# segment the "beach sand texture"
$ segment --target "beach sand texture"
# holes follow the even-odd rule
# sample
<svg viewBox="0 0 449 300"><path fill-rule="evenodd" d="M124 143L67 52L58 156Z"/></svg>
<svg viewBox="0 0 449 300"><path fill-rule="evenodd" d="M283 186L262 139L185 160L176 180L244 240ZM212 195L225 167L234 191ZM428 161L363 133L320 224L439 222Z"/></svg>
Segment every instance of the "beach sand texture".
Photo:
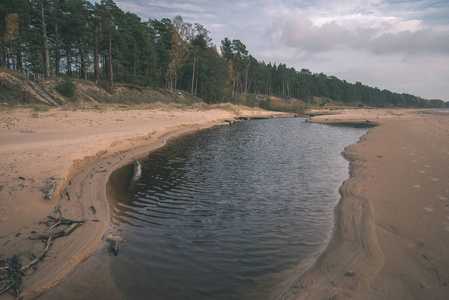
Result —
<svg viewBox="0 0 449 300"><path fill-rule="evenodd" d="M449 289L449 114L424 114L414 110L344 110L337 114L313 117L312 122L361 122L380 123L356 144L348 147L344 153L350 162L350 177L341 188L342 200L336 209L335 229L328 247L315 263L291 282L280 298L291 299L448 299ZM54 210L58 205L64 218L87 221L69 236L57 239L38 268L24 278L22 298L31 299L43 293L66 278L80 262L88 258L98 247L108 228L109 212L105 188L107 180L112 171L133 158L163 145L167 138L186 131L207 127L236 115L224 110L199 111L193 110L179 111L70 111L56 110L35 113L28 110L0 112L0 243L1 247L0 260L18 254L24 264L28 262L30 253L39 254L46 244L29 238L48 231L47 226L38 223L50 215L58 217ZM240 111L240 115L267 116L274 113L258 111ZM50 200L44 198L46 192L55 180L58 186ZM0 299L10 299L11 295L1 295Z"/></svg>
<svg viewBox="0 0 449 300"><path fill-rule="evenodd" d="M32 269L24 279L21 297L25 299L34 298L59 283L71 273L77 265L91 255L98 247L106 232L109 222L109 207L106 195L106 184L111 172L120 166L129 162L135 157L162 146L169 137L221 123L226 119L232 119L238 115L258 117L269 117L276 113L258 110L231 112L222 109L206 110L175 110L171 111L155 110L64 111L58 108L47 112L33 112L29 110L4 111L0 113L0 187L0 259L5 259L17 254L23 266L30 261L30 254L39 255L44 249L46 244L32 238L58 230L51 230L40 222L47 221L47 216L60 217L59 212L55 212L55 208L59 207L63 218L86 221L69 236L60 238L54 241L47 255L36 270ZM57 184L51 199L43 199L55 180ZM2 294L0 299L11 298L10 294Z"/></svg>
<svg viewBox="0 0 449 300"><path fill-rule="evenodd" d="M336 209L335 229L330 244L314 265L302 276L297 278L283 294L281 299L448 299L449 293L449 114L424 114L414 111L374 111L349 112L339 116L321 116L313 118L315 122L366 120L382 124L373 129L357 144L347 147L344 153L350 163L350 177L341 187L342 200Z"/></svg>

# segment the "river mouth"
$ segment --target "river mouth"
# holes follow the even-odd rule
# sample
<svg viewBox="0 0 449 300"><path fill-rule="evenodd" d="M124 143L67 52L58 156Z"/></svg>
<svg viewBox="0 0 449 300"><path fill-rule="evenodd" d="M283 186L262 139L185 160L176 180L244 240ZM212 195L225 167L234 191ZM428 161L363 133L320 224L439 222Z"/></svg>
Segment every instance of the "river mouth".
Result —
<svg viewBox="0 0 449 300"><path fill-rule="evenodd" d="M170 140L165 147L152 152L145 158L139 160L142 165L142 179L133 183L133 164L125 165L112 173L106 189L110 205L110 226L108 235L121 241L119 255L109 254L107 238L98 250L58 287L42 296L42 299L231 299L273 299L278 297L299 274L312 264L328 243L334 224L334 209L340 198L339 189L343 181L348 178L348 163L341 154L346 146L356 143L369 128L311 123L302 118L286 118L239 122L230 126L219 126Z"/></svg>
<svg viewBox="0 0 449 300"><path fill-rule="evenodd" d="M328 242L333 226L333 210L340 197L338 191L341 184L348 176L348 164L340 154L345 147L356 142L369 129L308 123L302 117L241 122L230 126L209 129L172 140L162 149L156 150L142 161L142 178L137 182L132 181L133 166L129 165L115 171L111 176L108 187L111 206L111 228L127 241L119 255L111 263L111 274L121 292L127 297L143 299L148 294L154 299L258 299L276 297L306 260L316 256Z"/></svg>

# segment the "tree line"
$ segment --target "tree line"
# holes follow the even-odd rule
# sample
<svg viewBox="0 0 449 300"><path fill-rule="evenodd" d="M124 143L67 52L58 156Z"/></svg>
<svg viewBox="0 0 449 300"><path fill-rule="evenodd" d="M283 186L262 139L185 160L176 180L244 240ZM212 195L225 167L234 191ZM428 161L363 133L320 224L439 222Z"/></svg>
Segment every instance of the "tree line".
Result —
<svg viewBox="0 0 449 300"><path fill-rule="evenodd" d="M104 0L94 4L85 0L5 0L0 3L0 66L23 72L39 73L48 76L67 76L100 82L105 80L112 88L116 82L186 91L203 99L208 103L232 102L263 106L268 104L268 100L260 102L254 95L276 96L287 102L299 99L308 102L316 102L318 98L321 105L331 100L350 105L385 107L389 106L412 107L443 107L447 104L439 100L431 101L407 94L401 94L370 87L358 82L354 84L320 73L313 73L306 69L298 71L283 64L265 63L254 58L240 40L225 38L218 47L212 43L209 32L202 24L185 22L182 17L142 20L136 14L122 11L113 0Z"/></svg>

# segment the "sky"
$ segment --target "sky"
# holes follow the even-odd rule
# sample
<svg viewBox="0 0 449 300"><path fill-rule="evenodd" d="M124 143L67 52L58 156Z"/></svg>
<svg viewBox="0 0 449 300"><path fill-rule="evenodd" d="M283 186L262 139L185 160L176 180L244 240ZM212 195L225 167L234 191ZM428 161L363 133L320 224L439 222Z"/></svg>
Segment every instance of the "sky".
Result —
<svg viewBox="0 0 449 300"><path fill-rule="evenodd" d="M449 0L443 0L309 0L183 0L116 0L115 2L122 10L135 13L145 21L149 18L155 19L170 18L181 15L185 22L202 24L208 31L218 49L225 36L231 40L238 39L245 44L250 54L258 60L277 64L282 63L297 70L308 69L314 73L321 73L354 83L358 81L366 85L395 92L412 94L427 99L440 99L449 102Z"/></svg>

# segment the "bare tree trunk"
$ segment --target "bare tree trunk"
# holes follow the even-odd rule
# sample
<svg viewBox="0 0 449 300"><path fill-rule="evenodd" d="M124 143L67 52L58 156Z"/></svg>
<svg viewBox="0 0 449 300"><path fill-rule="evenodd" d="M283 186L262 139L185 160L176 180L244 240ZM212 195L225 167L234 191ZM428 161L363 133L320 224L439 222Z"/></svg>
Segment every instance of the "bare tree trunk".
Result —
<svg viewBox="0 0 449 300"><path fill-rule="evenodd" d="M70 57L68 50L67 53L67 74L70 76L72 76L72 71Z"/></svg>
<svg viewBox="0 0 449 300"><path fill-rule="evenodd" d="M194 93L194 89L195 73L195 69L196 63L197 57L196 59L197 54L197 50L195 49L194 55L193 66L192 77L191 88L191 92L192 96Z"/></svg>
<svg viewBox="0 0 449 300"><path fill-rule="evenodd" d="M50 75L49 58L49 53L47 35L46 30L45 17L43 4L43 0L40 0L40 5L42 24L42 32L44 51L44 55L45 71L45 75L48 77Z"/></svg>
<svg viewBox="0 0 449 300"><path fill-rule="evenodd" d="M199 75L198 77L199 69L199 64L196 69L196 83L195 92L195 96L198 96L198 87Z"/></svg>
<svg viewBox="0 0 449 300"><path fill-rule="evenodd" d="M94 70L96 81L96 83L98 83L100 78L99 61L99 48L98 33L98 29L96 24L94 24L94 33L95 45Z"/></svg>
<svg viewBox="0 0 449 300"><path fill-rule="evenodd" d="M7 68L11 68L10 63L10 48L5 48L6 52L5 50L5 54L6 64Z"/></svg>
<svg viewBox="0 0 449 300"><path fill-rule="evenodd" d="M21 72L23 71L23 60L22 53L19 45L17 48L17 70Z"/></svg>
<svg viewBox="0 0 449 300"><path fill-rule="evenodd" d="M3 37L3 35L0 35L0 67L4 67L6 66L5 51L5 47Z"/></svg>
<svg viewBox="0 0 449 300"><path fill-rule="evenodd" d="M109 65L108 61L108 57L106 49L104 49L103 52L103 72L105 77L108 77L109 75L108 67Z"/></svg>
<svg viewBox="0 0 449 300"><path fill-rule="evenodd" d="M12 69L14 70L16 66L15 63L14 50L13 52L12 42L10 46L10 52L9 50L10 54L11 60Z"/></svg>
<svg viewBox="0 0 449 300"><path fill-rule="evenodd" d="M110 75L110 84L112 88L113 86L113 73L112 56L112 32L110 28L109 35L109 57Z"/></svg>
<svg viewBox="0 0 449 300"><path fill-rule="evenodd" d="M84 51L82 47L82 42L81 44L80 43L81 47L79 50L80 58L81 62L80 73L80 78L85 78L83 79L87 80L87 75L86 66L85 55Z"/></svg>
<svg viewBox="0 0 449 300"><path fill-rule="evenodd" d="M284 76L282 79L282 98L285 99L285 87Z"/></svg>
<svg viewBox="0 0 449 300"><path fill-rule="evenodd" d="M55 60L55 73L58 77L60 73L60 57L59 42L59 38L58 23L56 18L55 21Z"/></svg>
<svg viewBox="0 0 449 300"><path fill-rule="evenodd" d="M248 92L248 77L249 67L249 63L247 67L246 66L245 77L245 84L244 93L247 94Z"/></svg>

